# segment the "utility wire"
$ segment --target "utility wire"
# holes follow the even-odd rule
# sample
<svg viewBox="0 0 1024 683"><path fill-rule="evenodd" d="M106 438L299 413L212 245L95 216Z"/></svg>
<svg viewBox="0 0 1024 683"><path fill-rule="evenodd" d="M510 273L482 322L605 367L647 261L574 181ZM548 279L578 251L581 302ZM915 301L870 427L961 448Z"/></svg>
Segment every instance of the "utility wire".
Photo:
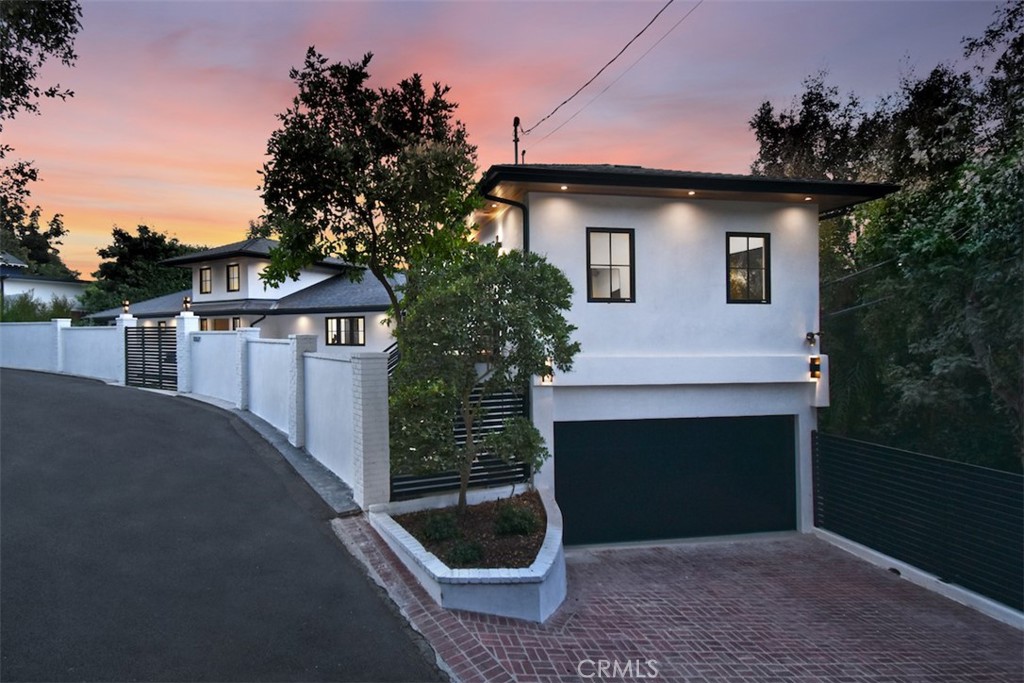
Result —
<svg viewBox="0 0 1024 683"><path fill-rule="evenodd" d="M657 41L653 44L625 70L589 101L567 119L532 145L531 149L535 147L569 123L606 92L628 73L670 34L704 2L704 0L700 0Z"/></svg>
<svg viewBox="0 0 1024 683"><path fill-rule="evenodd" d="M658 18L675 0L669 0L665 4L639 33L638 33L608 62L592 77L571 95L547 115L527 130L523 130L523 136L528 135L535 129L556 113L562 107L576 97L579 93L593 82L633 44Z"/></svg>

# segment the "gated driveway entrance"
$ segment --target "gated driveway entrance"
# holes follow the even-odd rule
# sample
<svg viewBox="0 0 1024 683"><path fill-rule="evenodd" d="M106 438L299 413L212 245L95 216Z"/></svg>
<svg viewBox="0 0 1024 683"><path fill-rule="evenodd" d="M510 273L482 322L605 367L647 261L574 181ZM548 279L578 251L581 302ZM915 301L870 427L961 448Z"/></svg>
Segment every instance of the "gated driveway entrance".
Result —
<svg viewBox="0 0 1024 683"><path fill-rule="evenodd" d="M174 327L125 327L125 361L126 373L125 382L127 386L177 391L177 333Z"/></svg>
<svg viewBox="0 0 1024 683"><path fill-rule="evenodd" d="M796 529L796 460L793 416L759 416L715 418L576 422L555 423L554 434L556 497L564 518L565 544L592 544L789 530Z"/></svg>

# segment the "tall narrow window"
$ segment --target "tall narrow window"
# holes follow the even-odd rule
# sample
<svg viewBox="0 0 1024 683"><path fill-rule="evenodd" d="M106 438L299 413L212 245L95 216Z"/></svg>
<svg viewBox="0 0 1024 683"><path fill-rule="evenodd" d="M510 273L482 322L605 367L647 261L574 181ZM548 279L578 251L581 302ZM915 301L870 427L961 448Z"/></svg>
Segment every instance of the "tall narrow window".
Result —
<svg viewBox="0 0 1024 683"><path fill-rule="evenodd" d="M200 331L209 331L210 327L209 323L209 319L205 318L200 318Z"/></svg>
<svg viewBox="0 0 1024 683"><path fill-rule="evenodd" d="M770 268L769 235L757 233L727 233L727 303L770 303Z"/></svg>
<svg viewBox="0 0 1024 683"><path fill-rule="evenodd" d="M240 290L240 268L239 264L229 264L226 268L227 291L232 292L236 292Z"/></svg>
<svg viewBox="0 0 1024 683"><path fill-rule="evenodd" d="M631 302L635 299L634 256L634 231L630 229L609 229L587 228L588 299L590 302Z"/></svg>
<svg viewBox="0 0 1024 683"><path fill-rule="evenodd" d="M199 269L200 291L201 294L208 294L212 292L212 269L209 267L203 267Z"/></svg>
<svg viewBox="0 0 1024 683"><path fill-rule="evenodd" d="M242 326L241 317L233 317L231 324L231 329L234 330L240 329Z"/></svg>
<svg viewBox="0 0 1024 683"><path fill-rule="evenodd" d="M365 344L364 317L328 317L326 321L326 345L331 346L361 346Z"/></svg>

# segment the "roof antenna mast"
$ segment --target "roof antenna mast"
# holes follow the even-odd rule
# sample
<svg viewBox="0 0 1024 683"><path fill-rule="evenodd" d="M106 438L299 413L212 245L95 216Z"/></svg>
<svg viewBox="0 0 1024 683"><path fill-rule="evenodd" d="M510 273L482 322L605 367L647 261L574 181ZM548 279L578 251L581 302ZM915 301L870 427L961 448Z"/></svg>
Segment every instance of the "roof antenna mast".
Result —
<svg viewBox="0 0 1024 683"><path fill-rule="evenodd" d="M520 139L518 133L520 126L520 118L515 115L513 123L514 161L517 166L519 163L519 143Z"/></svg>

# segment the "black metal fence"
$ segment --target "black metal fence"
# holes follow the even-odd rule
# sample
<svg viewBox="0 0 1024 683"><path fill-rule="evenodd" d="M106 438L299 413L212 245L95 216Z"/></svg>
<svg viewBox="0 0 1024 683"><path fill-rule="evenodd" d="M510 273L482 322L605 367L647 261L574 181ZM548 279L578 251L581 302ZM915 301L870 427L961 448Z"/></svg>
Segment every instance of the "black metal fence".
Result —
<svg viewBox="0 0 1024 683"><path fill-rule="evenodd" d="M491 487L528 481L531 473L529 465L519 462L507 463L490 454L484 453L477 457L471 470L470 488ZM391 495L393 501L458 490L460 486L460 475L456 470L430 475L397 475L393 473L391 477ZM504 419L515 416L528 416L528 408L525 395L509 391L482 397L485 414L476 428L478 436L502 430ZM466 437L465 426L461 417L454 420L453 426L456 444L465 445ZM473 400L478 400L480 388L473 393Z"/></svg>
<svg viewBox="0 0 1024 683"><path fill-rule="evenodd" d="M1024 609L1024 476L1003 472L826 434L814 434L814 501L815 525L938 576L943 581L956 584L1019 610Z"/></svg>

